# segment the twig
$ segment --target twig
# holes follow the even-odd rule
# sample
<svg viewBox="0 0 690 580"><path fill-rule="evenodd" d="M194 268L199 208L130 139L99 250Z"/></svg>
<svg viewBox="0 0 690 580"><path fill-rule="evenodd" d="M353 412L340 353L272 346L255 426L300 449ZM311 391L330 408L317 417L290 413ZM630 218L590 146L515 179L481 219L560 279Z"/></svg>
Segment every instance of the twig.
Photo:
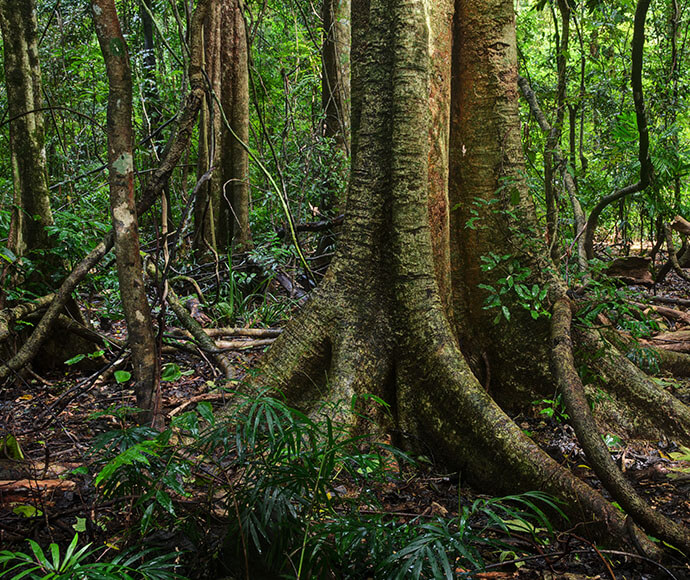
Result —
<svg viewBox="0 0 690 580"><path fill-rule="evenodd" d="M226 393L207 393L192 397L171 411L167 413L167 417L171 418L190 405L196 402L201 401L209 401L222 400L226 397Z"/></svg>

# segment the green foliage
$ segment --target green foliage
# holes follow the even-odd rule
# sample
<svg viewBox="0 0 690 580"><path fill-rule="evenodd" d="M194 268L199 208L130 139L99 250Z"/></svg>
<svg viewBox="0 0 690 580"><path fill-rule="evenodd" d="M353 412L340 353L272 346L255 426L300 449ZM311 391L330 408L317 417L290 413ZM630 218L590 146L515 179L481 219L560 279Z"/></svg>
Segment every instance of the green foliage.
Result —
<svg viewBox="0 0 690 580"><path fill-rule="evenodd" d="M634 363L634 364L648 373L653 374L658 374L660 370L660 361L658 353L652 348L642 346L638 344L634 344L626 353L626 357Z"/></svg>
<svg viewBox="0 0 690 580"><path fill-rule="evenodd" d="M21 461L24 460L24 455L19 443L14 435L8 433L0 436L0 458L5 458L17 461Z"/></svg>
<svg viewBox="0 0 690 580"><path fill-rule="evenodd" d="M93 482L106 497L135 495L136 513L142 534L161 527L204 527L207 521L185 513L179 501L195 491L212 500L216 514L221 500L228 521L225 557L232 569L244 562L276 576L296 578L322 577L330 570L342 578L453 578L457 567L482 569L482 551L506 549L490 530L501 530L504 534L527 533L542 541L553 532L544 508L562 516L558 507L547 495L537 492L499 499L479 499L467 506L459 506L457 517L418 518L403 522L376 509L370 515L362 506L379 507L372 488L400 477L399 466L412 459L390 445L350 433L349 428L334 419L349 410L341 405L324 405L316 420L288 406L280 399L261 393L251 397L234 393L235 402L221 420L207 403L200 403L195 411L177 417L163 433L140 426L101 435L92 452L97 473ZM377 397L367 397L368 403L383 404Z"/></svg>
<svg viewBox="0 0 690 580"><path fill-rule="evenodd" d="M262 278L255 272L238 272L231 269L227 279L220 288L220 300L214 305L213 310L219 323L232 324L239 322L246 325L270 327L288 320L296 304L295 301L283 296L276 296L271 290L273 280L279 266L286 261L291 253L287 248L277 245L269 248L263 246L250 252L251 261L262 266L262 270L268 273L267 277Z"/></svg>
<svg viewBox="0 0 690 580"><path fill-rule="evenodd" d="M490 538L489 528L498 529L509 535L516 530L539 536L550 535L553 530L540 504L561 514L559 509L547 495L539 492L530 492L517 496L510 496L498 499L478 499L468 506L461 506L459 516L445 519L436 518L426 521L419 519L401 524L380 517L365 521L353 517L326 527L324 531L334 535L339 557L347 564L343 575L348 578L372 577L391 579L423 578L450 579L457 577L457 567L481 570L484 564L479 547L498 549L506 547L501 542Z"/></svg>
<svg viewBox="0 0 690 580"><path fill-rule="evenodd" d="M505 255L498 255L490 251L487 255L481 256L482 263L481 267L482 271L498 270L503 275L496 280L496 285L480 284L479 287L485 289L489 294L485 301L484 309L499 309L498 313L494 319L494 324L498 323L502 317L508 322L511 318L511 313L508 307L509 304L516 304L528 311L534 320L542 316L549 318L550 314L545 302L548 291L548 286L541 287L536 284L529 284L532 273L530 268L521 265L518 259L509 254Z"/></svg>
<svg viewBox="0 0 690 580"><path fill-rule="evenodd" d="M624 287L620 287L615 280L607 276L601 271L604 265L594 260L591 264L595 277L587 284L587 295L581 302L576 315L577 322L590 328L600 324L597 319L600 314L604 314L617 329L627 331L634 338L649 336L652 332L660 330L658 323L645 314L641 308L632 302L637 298L631 295L631 291ZM637 355L633 353L633 360Z"/></svg>
<svg viewBox="0 0 690 580"><path fill-rule="evenodd" d="M169 428L161 432L141 426L105 433L94 440L91 451L94 457L94 466L99 469L92 482L104 497L119 497L123 495L133 495L138 498L135 505L136 512L139 516L139 530L144 535L155 521L159 527L176 520L176 512L171 497L175 495L182 497L189 495L182 484L191 477L191 461L178 455L178 449L170 442L173 432L183 427L198 436L199 427L196 415L187 413L177 418Z"/></svg>
<svg viewBox="0 0 690 580"><path fill-rule="evenodd" d="M96 560L103 550L91 549L91 543L78 548L78 534L76 534L62 556L58 544L50 543L47 554L34 540L28 540L32 553L4 551L0 552L0 573L6 580L70 580L74 579L93 580L164 580L181 579L184 578L175 572L179 565L174 562L178 553L158 554L152 549L134 550L118 555L108 562Z"/></svg>
<svg viewBox="0 0 690 580"><path fill-rule="evenodd" d="M551 419L556 419L559 423L564 423L569 420L569 416L566 410L561 394L557 394L553 399L543 399L531 402L532 404L540 408L539 413Z"/></svg>

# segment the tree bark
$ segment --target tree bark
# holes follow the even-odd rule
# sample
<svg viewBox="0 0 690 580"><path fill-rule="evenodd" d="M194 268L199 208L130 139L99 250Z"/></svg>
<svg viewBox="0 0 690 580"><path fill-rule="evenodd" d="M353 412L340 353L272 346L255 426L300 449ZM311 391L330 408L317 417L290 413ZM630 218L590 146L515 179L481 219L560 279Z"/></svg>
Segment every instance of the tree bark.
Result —
<svg viewBox="0 0 690 580"><path fill-rule="evenodd" d="M38 53L36 9L34 0L0 0L0 26L2 30L5 76L10 124L10 142L14 196L8 246L18 257L29 254L34 250L49 248L49 235L46 228L53 224L48 185L43 117L41 112L42 104L41 74Z"/></svg>
<svg viewBox="0 0 690 580"><path fill-rule="evenodd" d="M216 98L220 94L221 82L220 50L221 38L220 24L221 20L221 3L212 3L206 16L203 28L203 67L208 85L205 100L200 111L197 166L197 178L201 179L204 174L212 170L211 179L204 182L197 192L194 202L194 230L193 247L199 259L210 251L216 254L220 249L218 241L218 216L220 205L221 178L218 169L220 162L220 141L222 124L219 107Z"/></svg>
<svg viewBox="0 0 690 580"><path fill-rule="evenodd" d="M241 252L250 249L252 245L249 218L250 197L248 152L243 145L249 143L249 86L248 49L245 23L239 0L224 0L221 9L221 60L222 64L220 97L225 119L229 124L232 132L226 127L222 128L221 175L221 186L218 216L218 237L224 250L228 252L233 248Z"/></svg>
<svg viewBox="0 0 690 580"><path fill-rule="evenodd" d="M572 520L584 523L592 534L624 545L632 528L614 506L539 449L496 402L511 406L544 388L552 393L557 374L565 369L564 356L556 356L556 375L548 364L558 345L572 357L570 342L551 343L548 309L563 302L566 288L546 266L549 253L537 231L534 209L522 178L521 148L517 111L517 70L513 3L509 0L455 0L450 139L451 264L452 300L442 298L434 264L438 256L429 209L431 184L429 124L435 116L428 103L433 90L431 56L446 54L437 44L445 37L434 32L431 0L362 0L358 22L366 28L366 51L362 30L352 30L357 111L353 169L344 229L332 266L298 317L284 331L266 355L255 385L281 389L293 403L306 406L322 398L345 402L341 414L355 422L349 403L393 433L395 441L459 470L463 479L493 493L540 489L561 498ZM658 427L689 441L690 413L687 407L650 382L618 352L585 333L582 340L589 352L606 353L596 361L621 399L642 414L651 406L669 411ZM545 292L528 304L512 289L517 283ZM502 307L484 310L484 299L503 284L511 291L498 294ZM367 406L365 394L373 394L390 404L390 415ZM653 552L655 548L642 536L635 538Z"/></svg>
<svg viewBox="0 0 690 580"><path fill-rule="evenodd" d="M548 253L538 229L533 204L525 185L517 99L517 55L513 6L504 0L491 0L482 6L468 0L456 2L453 60L453 80L451 106L450 164L451 248L454 311L460 346L468 357L474 372L500 402L512 406L530 399L523 386L551 381L548 366L548 325L543 315L533 322L529 310L516 305L516 293L509 284L523 275L523 285L544 287L552 282L546 274L549 268ZM489 252L503 258L494 264L486 262ZM495 308L486 309L488 299L501 299ZM522 332L525 326L532 328L528 333ZM514 348L522 342L524 350ZM532 350L533 356L522 355Z"/></svg>
<svg viewBox="0 0 690 580"><path fill-rule="evenodd" d="M140 252L136 208L134 194L133 138L132 123L132 84L127 47L121 31L114 0L93 0L92 7L97 35L106 65L109 86L107 131L108 135L108 155L110 198L118 276L123 308L127 324L129 343L132 353L136 397L138 407L143 410L140 421L149 422L153 418L155 402L154 397L158 380L156 347L150 308L147 300L143 276L143 265Z"/></svg>
<svg viewBox="0 0 690 580"><path fill-rule="evenodd" d="M323 0L321 13L324 32L324 42L322 50L323 69L322 74L322 107L325 115L324 126L324 135L334 138L340 145L345 155L349 155L350 143L350 47L351 41L350 26L351 0Z"/></svg>

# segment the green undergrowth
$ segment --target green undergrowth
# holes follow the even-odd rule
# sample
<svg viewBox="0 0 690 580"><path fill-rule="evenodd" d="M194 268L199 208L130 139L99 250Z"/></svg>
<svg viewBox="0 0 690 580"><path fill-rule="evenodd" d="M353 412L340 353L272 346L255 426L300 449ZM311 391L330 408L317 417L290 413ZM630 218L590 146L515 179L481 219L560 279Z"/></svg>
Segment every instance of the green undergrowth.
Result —
<svg viewBox="0 0 690 580"><path fill-rule="evenodd" d="M366 436L356 436L331 418L342 414L327 405L311 417L287 405L281 398L264 393L252 398L234 394L235 404L218 416L207 402L200 402L195 410L176 416L161 433L140 425L100 434L91 447L89 468L80 470L97 492L100 504L128 507L97 510L88 527L131 547L142 547L138 559L129 552L109 560L101 549L97 567L91 546L78 547L76 535L62 558L56 544L48 548L53 557L43 556L37 544L31 544L30 554L4 552L0 572L3 578L331 578L455 578L484 567L486 561L516 558L521 553L509 539L516 534L540 544L548 543L552 530L547 514L562 515L554 501L539 491L497 499L477 499L442 512L444 516L397 514L385 506L385 492L408 485L419 471L413 459L394 447ZM151 561L160 558L159 576L151 575ZM165 546L156 547L155 538L167 537Z"/></svg>

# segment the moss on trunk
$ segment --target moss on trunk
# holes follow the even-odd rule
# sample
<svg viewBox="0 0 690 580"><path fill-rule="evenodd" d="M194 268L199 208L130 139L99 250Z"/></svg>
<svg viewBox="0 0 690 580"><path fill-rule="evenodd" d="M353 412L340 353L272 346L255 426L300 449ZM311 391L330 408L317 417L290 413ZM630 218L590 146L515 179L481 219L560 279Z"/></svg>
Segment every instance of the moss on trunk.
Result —
<svg viewBox="0 0 690 580"><path fill-rule="evenodd" d="M50 245L47 227L53 224L48 188L42 103L41 75L38 52L36 10L34 0L0 0L0 26L3 40L5 76L10 124L10 137L14 201L8 245L18 257L30 254L33 250L48 249Z"/></svg>
<svg viewBox="0 0 690 580"><path fill-rule="evenodd" d="M460 471L464 479L484 489L502 493L542 488L560 498L572 519L585 523L592 534L625 544L630 530L623 515L605 499L541 451L496 402L513 405L538 391L556 387L550 367L549 307L564 295L562 284L543 257L549 255L536 229L533 207L521 176L521 156L517 120L517 83L513 7L509 0L483 2L456 1L450 153L450 264L440 264L439 224L429 212L429 195L444 202L433 163L438 162L438 134L429 139L431 119L444 118L428 102L440 85L431 81L432 59L447 54L432 14L431 0L372 0L366 13L358 17L367 34L353 29L353 89L355 146L345 223L339 247L329 272L298 318L289 325L266 356L258 382L281 390L294 402L304 405L326 398L349 400L353 395L374 394L388 402L393 416L389 427L397 441ZM487 285L498 285L508 264L524 274L524 286L549 284L549 292L540 298L536 321L529 310L535 308L512 290L501 295L511 320L493 323L496 313L483 309ZM689 427L685 408L677 402L675 432ZM491 252L505 256L493 270L481 267ZM649 385L640 385L641 393L625 398L632 405L650 395ZM447 268L452 275L452 290L436 277ZM625 367L612 386L633 374ZM471 217L478 224L474 229L464 227Z"/></svg>

